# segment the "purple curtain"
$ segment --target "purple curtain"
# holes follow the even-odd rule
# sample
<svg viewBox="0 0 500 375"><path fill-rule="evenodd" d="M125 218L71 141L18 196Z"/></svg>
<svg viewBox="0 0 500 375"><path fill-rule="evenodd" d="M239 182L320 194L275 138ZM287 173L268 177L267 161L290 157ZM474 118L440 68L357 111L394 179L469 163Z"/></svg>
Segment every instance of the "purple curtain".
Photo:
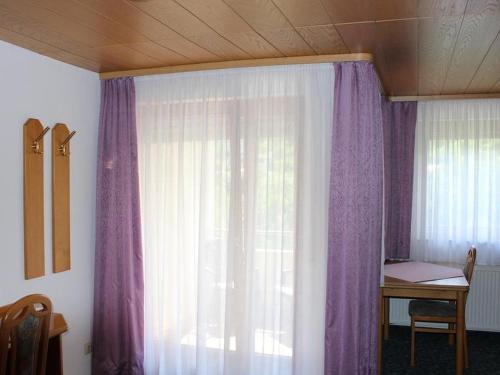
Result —
<svg viewBox="0 0 500 375"><path fill-rule="evenodd" d="M385 198L385 258L409 258L410 252L411 219L412 201L414 151L417 102L391 102L383 99L382 107L384 134L384 170L385 178L384 182Z"/></svg>
<svg viewBox="0 0 500 375"><path fill-rule="evenodd" d="M377 370L378 295L380 282L380 264L382 233L383 199L383 140L381 102L378 79L372 64L365 62L348 62L335 65L334 122L333 126L330 193L326 322L325 331L325 375L374 375Z"/></svg>
<svg viewBox="0 0 500 375"><path fill-rule="evenodd" d="M96 240L95 263L93 341L92 373L96 375L101 374L143 374L144 345L143 340L143 322L144 288L142 258L139 195L134 81L130 77L103 81L101 89L101 108L98 147L96 207Z"/></svg>

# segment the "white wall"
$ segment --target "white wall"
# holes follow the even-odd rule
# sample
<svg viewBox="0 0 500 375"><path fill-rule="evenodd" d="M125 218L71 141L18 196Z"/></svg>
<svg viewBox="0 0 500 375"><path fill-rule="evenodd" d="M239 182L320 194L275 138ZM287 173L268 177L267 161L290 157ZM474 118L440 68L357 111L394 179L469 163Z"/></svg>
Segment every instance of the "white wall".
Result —
<svg viewBox="0 0 500 375"><path fill-rule="evenodd" d="M29 293L43 293L51 298L55 311L63 313L70 329L63 337L64 361L65 373L71 375L90 374L90 355L84 355L84 346L91 338L93 294L94 215L95 207L95 174L98 119L100 95L98 75L48 58L0 41L0 270L0 305L7 304ZM23 233L23 148L22 144L23 124L30 117L39 119L43 125L52 127L56 122L64 122L77 133L71 142L71 247L72 267L70 271L56 274L52 273L51 254L51 168L50 147L50 132L45 137L44 177L45 198L45 277L29 280L24 280Z"/></svg>

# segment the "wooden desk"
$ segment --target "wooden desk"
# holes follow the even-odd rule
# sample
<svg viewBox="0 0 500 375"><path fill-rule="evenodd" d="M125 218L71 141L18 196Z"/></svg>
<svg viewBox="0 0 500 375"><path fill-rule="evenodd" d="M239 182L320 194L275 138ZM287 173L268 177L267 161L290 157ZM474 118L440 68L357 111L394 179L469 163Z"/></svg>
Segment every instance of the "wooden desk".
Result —
<svg viewBox="0 0 500 375"><path fill-rule="evenodd" d="M66 321L61 313L52 313L50 322L48 350L47 358L46 373L48 375L62 375L63 373L62 337L60 336L67 331L68 327ZM4 314L9 306L10 305L0 306L0 317Z"/></svg>
<svg viewBox="0 0 500 375"><path fill-rule="evenodd" d="M426 299L447 300L456 302L457 316L456 353L456 375L463 375L464 363L463 353L464 347L465 305L465 296L469 289L469 285L464 276L460 277L413 283L389 277L384 277L384 285L380 287L379 340L379 374L381 374L382 364L382 336L387 340L389 336L389 307L390 298Z"/></svg>
<svg viewBox="0 0 500 375"><path fill-rule="evenodd" d="M49 331L49 338L47 358L46 374L63 375L63 364L62 343L62 339L61 335L67 331L68 327L66 322L62 314L58 313L52 313Z"/></svg>

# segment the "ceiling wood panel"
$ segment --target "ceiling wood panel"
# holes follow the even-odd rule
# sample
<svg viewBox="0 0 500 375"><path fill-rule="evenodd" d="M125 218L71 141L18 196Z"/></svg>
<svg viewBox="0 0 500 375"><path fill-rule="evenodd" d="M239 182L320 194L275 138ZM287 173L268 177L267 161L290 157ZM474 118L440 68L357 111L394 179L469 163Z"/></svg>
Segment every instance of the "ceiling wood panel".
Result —
<svg viewBox="0 0 500 375"><path fill-rule="evenodd" d="M95 31L78 23L73 22L65 17L61 17L60 15L42 7L36 5L37 2L32 3L25 0L2 0L2 6L24 17L34 20L44 27L55 32L63 34L67 37L75 41L86 44L88 46L99 46L117 43L117 41Z"/></svg>
<svg viewBox="0 0 500 375"><path fill-rule="evenodd" d="M221 0L207 0L203 1L195 0L177 0L175 1L196 16L205 23L212 26L216 32L242 49L253 57L279 57L283 55L266 40L254 30L253 30L249 24Z"/></svg>
<svg viewBox="0 0 500 375"><path fill-rule="evenodd" d="M464 14L468 0L419 0L417 6L417 16L421 17L462 16Z"/></svg>
<svg viewBox="0 0 500 375"><path fill-rule="evenodd" d="M6 29L0 27L0 39L9 43L19 45L23 45L23 47L38 53L43 54L51 52L57 52L59 49L53 46L42 42L14 31ZM0 22L4 21L3 20L2 13L2 9L0 7Z"/></svg>
<svg viewBox="0 0 500 375"><path fill-rule="evenodd" d="M320 0L310 0L306 1L302 0L273 0L274 4L276 4L284 15L294 27L299 27L306 26L325 25L332 22L325 8Z"/></svg>
<svg viewBox="0 0 500 375"><path fill-rule="evenodd" d="M477 93L488 92L492 90L498 80L500 80L500 33L491 46L488 53L482 63L480 67L475 74L469 86L466 91L468 93Z"/></svg>
<svg viewBox="0 0 500 375"><path fill-rule="evenodd" d="M431 95L440 94L446 78L447 71L454 49L462 21L463 16L445 17L420 19L418 25L418 34L419 38L418 43L418 64L419 70L418 89L418 93L422 95Z"/></svg>
<svg viewBox="0 0 500 375"><path fill-rule="evenodd" d="M297 30L311 47L318 54L342 54L349 53L349 49L345 46L344 42L334 26L335 25L328 25L308 26L302 27L298 27Z"/></svg>
<svg viewBox="0 0 500 375"><path fill-rule="evenodd" d="M60 49L15 32L1 28L0 29L0 40L2 40L13 44L20 45L32 51L64 62L70 64L79 66L92 71L98 71L103 67L100 63L80 57L64 51Z"/></svg>
<svg viewBox="0 0 500 375"><path fill-rule="evenodd" d="M59 53L52 52L50 56L65 56L65 58L75 55L74 64L88 69L89 63L82 64L82 61L95 61L99 67L97 71L104 69L123 69L127 67L127 62L120 60L127 55L121 52L117 57L109 53L96 52L100 49L113 46L112 45L106 46L98 44L92 48L91 43L84 43L79 40L73 39L69 37L63 32L50 28L39 19L35 19L25 16L19 10L0 6L0 24L7 29L18 33L25 37L30 37L36 41L41 42L59 49ZM147 66L147 64L155 62L157 64L156 60L151 59L144 55L136 53L132 62L142 59L146 62L140 66Z"/></svg>
<svg viewBox="0 0 500 375"><path fill-rule="evenodd" d="M144 35L127 26L102 16L74 0L45 0L42 2L35 0L24 1L28 5L34 7L40 6L53 12L73 22L76 22L93 30L101 35L103 35L112 40L122 43L144 42L149 40Z"/></svg>
<svg viewBox="0 0 500 375"><path fill-rule="evenodd" d="M271 30L293 28L292 24L288 20L276 5L270 0L224 0L224 2L249 23L254 29L267 30Z"/></svg>
<svg viewBox="0 0 500 375"><path fill-rule="evenodd" d="M146 36L127 26L109 19L89 9L82 4L75 1L61 0L46 0L41 5L45 8L50 10L68 19L79 23L109 38L125 44L125 47L135 50L165 65L184 64L192 62L189 58L178 53L159 44L150 41ZM34 0L25 1L34 6L39 2Z"/></svg>
<svg viewBox="0 0 500 375"><path fill-rule="evenodd" d="M402 21L385 21L376 23L376 39L379 51L384 57L390 73L392 85L387 93L389 95L395 95L396 92L400 95L417 95L417 89L418 64L417 59L417 19L410 19Z"/></svg>
<svg viewBox="0 0 500 375"><path fill-rule="evenodd" d="M88 49L88 47L67 37L63 34L55 32L45 27L35 20L24 17L11 9L5 8L0 5L0 23L1 27L20 36L20 41L19 45L24 46L29 49L33 49L33 45L40 45L40 43L50 46L64 52L74 53L76 56L85 57L77 53L77 49ZM120 65L116 65L108 61L99 61L100 65L100 69L115 69L120 68ZM33 43L27 44L26 42L27 39L31 39Z"/></svg>
<svg viewBox="0 0 500 375"><path fill-rule="evenodd" d="M291 28L287 28L285 29L265 30L261 30L261 34L265 36L274 46L280 50L280 52L286 56L298 56L313 55L315 54L313 49L295 29Z"/></svg>
<svg viewBox="0 0 500 375"><path fill-rule="evenodd" d="M125 44L122 46L132 49L152 58L158 61L163 65L177 65L190 63L192 60L169 49L159 44L152 41L146 40L148 41L132 43Z"/></svg>
<svg viewBox="0 0 500 375"><path fill-rule="evenodd" d="M123 0L76 0L80 3L102 16L129 27L144 35L150 40L170 49L196 62L219 61L223 60L222 58L191 41L154 18L144 12L140 11L134 6L128 2Z"/></svg>
<svg viewBox="0 0 500 375"><path fill-rule="evenodd" d="M166 40L180 38L183 36L176 32L156 19L141 11L132 4L124 0L75 0L102 16L127 26L141 33L151 40Z"/></svg>
<svg viewBox="0 0 500 375"><path fill-rule="evenodd" d="M465 92L475 73L479 69L482 62L500 31L500 0L476 0L469 2L461 27L452 58L449 66L446 80L443 89L441 93L446 94L461 92Z"/></svg>
<svg viewBox="0 0 500 375"><path fill-rule="evenodd" d="M146 55L140 52L123 45L115 44L114 45L98 46L91 48L86 48L81 50L75 49L72 52L80 56L84 55L89 57L90 59L98 61L105 61L109 64L121 67L118 69L125 69L126 66L135 66L135 68L143 68L149 66L161 66L161 60Z"/></svg>
<svg viewBox="0 0 500 375"><path fill-rule="evenodd" d="M417 17L417 0L375 0L376 20L383 20L400 19L413 18Z"/></svg>
<svg viewBox="0 0 500 375"><path fill-rule="evenodd" d="M490 91L492 93L500 93L500 79L493 87Z"/></svg>
<svg viewBox="0 0 500 375"><path fill-rule="evenodd" d="M270 0L224 0L232 9L248 22L248 24L267 40L285 56L293 56L314 54L313 50L306 42L284 15L278 7Z"/></svg>
<svg viewBox="0 0 500 375"><path fill-rule="evenodd" d="M62 50L58 50L44 53L44 55L60 61L65 62L69 64L75 65L88 70L95 71L112 69L116 69L116 65L111 64L107 65L103 65L103 63L94 60L90 60L73 54Z"/></svg>
<svg viewBox="0 0 500 375"><path fill-rule="evenodd" d="M189 59L194 62L199 62L220 61L223 59L192 42L184 38L178 37L178 38L163 40L155 40L154 42L160 45L170 49L176 52L185 56Z"/></svg>
<svg viewBox="0 0 500 375"><path fill-rule="evenodd" d="M362 0L351 0L347 1L343 0L321 0L333 23L345 23L373 21L376 19L376 14L377 0L372 0L368 1Z"/></svg>
<svg viewBox="0 0 500 375"><path fill-rule="evenodd" d="M349 23L337 24L336 28L348 48L353 52L365 51L374 54L377 52L375 35L375 22L371 22Z"/></svg>
<svg viewBox="0 0 500 375"><path fill-rule="evenodd" d="M188 38L204 48L225 59L240 59L248 58L252 57L239 46L226 39L198 18L174 1L166 0L152 0L154 1L135 2L134 4L140 9L182 35Z"/></svg>
<svg viewBox="0 0 500 375"><path fill-rule="evenodd" d="M357 53L363 51L368 52L373 54L375 59L375 64L383 86L385 91L390 92L392 85L392 76L391 78L389 67L386 61L386 58L381 48L380 44L377 43L376 34L376 22L365 22L361 23L340 24L336 26L338 31L345 43L352 53Z"/></svg>
<svg viewBox="0 0 500 375"><path fill-rule="evenodd" d="M101 72L262 58L367 52L374 54L375 65L387 94L396 96L409 95L428 95L500 92L500 0L208 0L0 0L0 39L51 57L86 69Z"/></svg>

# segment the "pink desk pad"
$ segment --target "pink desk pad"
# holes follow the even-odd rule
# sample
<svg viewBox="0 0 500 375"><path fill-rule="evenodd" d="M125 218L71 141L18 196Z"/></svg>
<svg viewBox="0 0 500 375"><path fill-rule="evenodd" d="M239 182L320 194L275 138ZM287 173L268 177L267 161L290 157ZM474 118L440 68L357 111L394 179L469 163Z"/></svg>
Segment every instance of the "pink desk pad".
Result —
<svg viewBox="0 0 500 375"><path fill-rule="evenodd" d="M451 278L464 276L463 271L459 269L443 266L431 263L415 262L402 262L400 263L390 264L384 265L384 275L390 277L410 282L418 282L434 280Z"/></svg>

